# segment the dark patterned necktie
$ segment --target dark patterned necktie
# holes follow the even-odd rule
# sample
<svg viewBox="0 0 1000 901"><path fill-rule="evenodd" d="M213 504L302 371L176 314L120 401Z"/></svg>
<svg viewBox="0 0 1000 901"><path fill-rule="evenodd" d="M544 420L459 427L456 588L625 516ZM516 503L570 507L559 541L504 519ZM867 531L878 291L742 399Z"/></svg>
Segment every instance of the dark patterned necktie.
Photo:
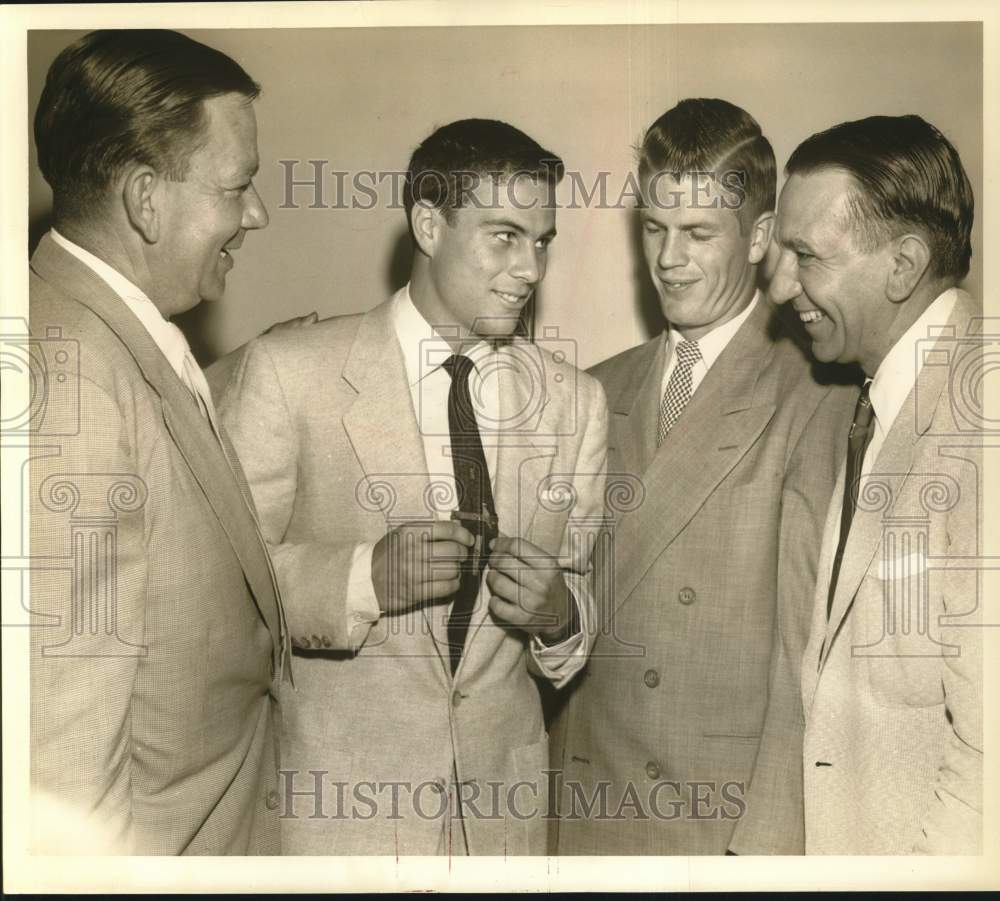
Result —
<svg viewBox="0 0 1000 901"><path fill-rule="evenodd" d="M870 379L865 384L858 399L853 420L848 437L848 449L840 531L838 543L834 559L828 596L827 614L829 619L831 613L844 552L857 503L862 465L865 453L874 432L874 412L869 397Z"/></svg>
<svg viewBox="0 0 1000 901"><path fill-rule="evenodd" d="M671 374L661 403L657 435L657 447L661 444L672 427L679 418L692 395L693 366L703 358L697 341L685 341L680 342L676 348L677 363Z"/></svg>
<svg viewBox="0 0 1000 901"><path fill-rule="evenodd" d="M447 625L451 669L453 676L460 661L479 589L485 562L490 553L488 543L496 534L496 515L490 479L469 389L469 377L474 368L472 361L464 355L452 355L442 364L452 379L448 400L448 414L452 459L459 502L458 521L476 537L476 543L462 563L459 588L452 598L453 606Z"/></svg>

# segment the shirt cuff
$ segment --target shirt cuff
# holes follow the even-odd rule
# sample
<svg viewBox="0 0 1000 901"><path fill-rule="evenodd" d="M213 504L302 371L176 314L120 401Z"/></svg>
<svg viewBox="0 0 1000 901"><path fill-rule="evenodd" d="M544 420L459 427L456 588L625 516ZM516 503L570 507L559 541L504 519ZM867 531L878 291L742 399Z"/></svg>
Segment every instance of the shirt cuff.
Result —
<svg viewBox="0 0 1000 901"><path fill-rule="evenodd" d="M348 580L345 609L346 623L345 633L348 637L348 643L351 650L358 650L364 642L371 627L380 618L381 613L371 574L372 559L375 542L358 544L354 550Z"/></svg>
<svg viewBox="0 0 1000 901"><path fill-rule="evenodd" d="M576 630L562 642L551 646L544 644L537 635L532 637L530 645L532 655L541 675L552 681L556 688L560 688L574 676L586 658L588 650L587 634L587 611L572 588L568 574L564 574L568 589L572 595L576 609Z"/></svg>

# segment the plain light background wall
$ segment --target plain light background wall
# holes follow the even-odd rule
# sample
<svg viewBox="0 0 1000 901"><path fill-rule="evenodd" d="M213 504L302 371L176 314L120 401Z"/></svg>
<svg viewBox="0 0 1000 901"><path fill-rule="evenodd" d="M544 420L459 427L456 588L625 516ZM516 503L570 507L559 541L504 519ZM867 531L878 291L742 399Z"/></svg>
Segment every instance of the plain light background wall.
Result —
<svg viewBox="0 0 1000 901"><path fill-rule="evenodd" d="M307 159L329 160L328 170L403 170L415 145L440 124L470 116L506 119L561 156L589 187L606 170L612 202L634 166L633 149L652 120L685 96L722 97L749 110L770 138L781 166L802 138L837 122L875 114L917 113L941 129L961 153L979 204L982 193L982 31L977 22L783 25L545 26L434 28L191 30L186 33L233 56L264 86L257 108L261 170L255 182L272 218L266 231L247 234L222 303L202 305L179 319L203 364L246 341L272 323L315 310L323 317L373 308L408 278L410 249L403 212L381 203L373 209L308 209L312 189L296 189L297 209L282 209L285 173L278 160L295 159L298 179L313 174ZM535 308L535 334L549 327L576 343L578 364L586 367L645 339L662 325L638 246L634 216L627 208L560 209L558 231ZM33 115L50 61L82 32L33 31L28 38L29 114ZM38 171L32 145L29 196L32 246L47 226L52 197ZM978 206L968 290L982 294L982 211ZM327 201L332 202L335 184L329 178ZM387 184L380 193L384 202L392 196ZM568 201L568 179L558 195Z"/></svg>

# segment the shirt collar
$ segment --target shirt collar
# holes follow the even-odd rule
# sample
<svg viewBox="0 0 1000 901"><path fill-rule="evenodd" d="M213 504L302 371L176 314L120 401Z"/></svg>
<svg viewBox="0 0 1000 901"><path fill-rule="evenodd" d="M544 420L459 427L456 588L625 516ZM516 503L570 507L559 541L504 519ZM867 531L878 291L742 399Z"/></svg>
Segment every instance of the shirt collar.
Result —
<svg viewBox="0 0 1000 901"><path fill-rule="evenodd" d="M920 344L929 339L933 341L941 334L953 311L958 296L956 288L950 288L938 296L892 347L875 372L870 388L869 395L876 419L883 431L888 431L916 382L923 365L926 354L921 352Z"/></svg>
<svg viewBox="0 0 1000 901"><path fill-rule="evenodd" d="M68 239L53 228L49 231L53 241L84 264L100 277L125 304L145 328L154 342L166 358L177 375L183 379L184 356L191 352L186 338L177 326L165 319L157 307L142 290L123 275L98 257Z"/></svg>
<svg viewBox="0 0 1000 901"><path fill-rule="evenodd" d="M712 330L697 340L700 352L706 369L711 367L736 333L753 311L759 301L759 291L755 293L748 306L735 317ZM675 327L669 326L667 333L667 346L670 355L675 354L677 346L685 339Z"/></svg>
<svg viewBox="0 0 1000 901"><path fill-rule="evenodd" d="M392 317L396 333L403 355L408 384L411 388L441 367L453 352L448 344L424 318L414 304L407 284L394 295ZM462 352L475 363L493 351L492 344L482 339L478 344Z"/></svg>

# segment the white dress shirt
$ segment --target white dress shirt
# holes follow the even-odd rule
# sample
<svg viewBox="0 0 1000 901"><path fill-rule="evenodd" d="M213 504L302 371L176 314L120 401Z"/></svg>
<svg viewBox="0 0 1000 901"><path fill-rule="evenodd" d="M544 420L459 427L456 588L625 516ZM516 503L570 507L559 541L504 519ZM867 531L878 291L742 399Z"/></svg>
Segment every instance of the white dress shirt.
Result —
<svg viewBox="0 0 1000 901"><path fill-rule="evenodd" d="M109 286L141 323L172 368L194 397L204 415L218 434L211 393L201 369L194 357L184 334L178 327L166 319L146 294L118 271L96 256L68 239L53 228L49 231L53 241L88 267Z"/></svg>
<svg viewBox="0 0 1000 901"><path fill-rule="evenodd" d="M442 365L454 353L449 345L422 316L413 303L407 285L393 297L392 318L402 353L414 412L422 440L427 471L431 483L441 483L441 490L430 492L439 519L449 520L451 512L458 509L453 467L451 462L448 405L451 377ZM490 433L497 433L501 424L498 366L495 360L496 351L490 342L482 341L463 352L477 368L470 375L470 393L493 489L495 494L498 448ZM361 543L355 549L349 578L347 602L348 632L353 648L360 647L372 623L380 617L380 611L371 576L371 562L375 543ZM544 674L555 677L560 663L584 650L588 624L586 610L576 603L582 629L563 642L549 647L534 636L531 643L532 653Z"/></svg>
<svg viewBox="0 0 1000 901"><path fill-rule="evenodd" d="M692 397L716 360L754 309L759 301L759 292L756 292L747 307L737 316L709 332L697 340L702 357L692 366L692 382L691 391ZM661 383L661 398L665 395L670 377L676 367L677 359L676 349L678 344L686 339L672 326L668 326L665 338L666 342L666 362Z"/></svg>

